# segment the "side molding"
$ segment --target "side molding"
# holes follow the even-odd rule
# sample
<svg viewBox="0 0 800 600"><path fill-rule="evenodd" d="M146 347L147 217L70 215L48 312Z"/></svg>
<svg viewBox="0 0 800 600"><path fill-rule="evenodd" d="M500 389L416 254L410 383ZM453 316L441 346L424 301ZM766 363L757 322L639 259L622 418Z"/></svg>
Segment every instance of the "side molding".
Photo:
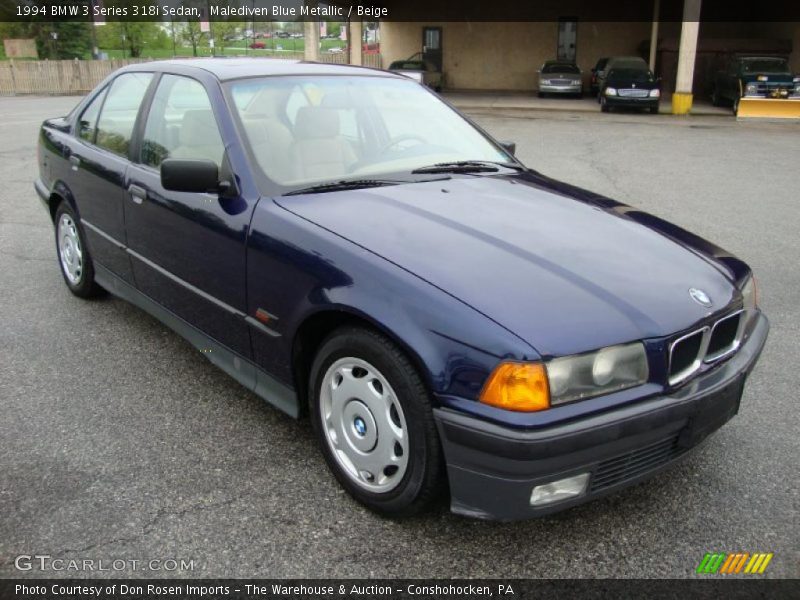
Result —
<svg viewBox="0 0 800 600"><path fill-rule="evenodd" d="M298 418L300 413L299 401L294 390L287 386L253 363L223 346L195 327L185 321L121 279L100 264L95 264L95 276L97 283L111 293L127 301L143 310L183 337L196 348L203 351L203 355L211 362L255 394L294 418Z"/></svg>

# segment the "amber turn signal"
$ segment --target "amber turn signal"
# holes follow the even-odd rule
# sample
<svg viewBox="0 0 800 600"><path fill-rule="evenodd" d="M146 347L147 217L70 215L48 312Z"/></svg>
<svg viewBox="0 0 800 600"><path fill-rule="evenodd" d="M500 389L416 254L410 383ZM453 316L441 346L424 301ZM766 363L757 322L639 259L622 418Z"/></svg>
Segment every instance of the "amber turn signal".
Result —
<svg viewBox="0 0 800 600"><path fill-rule="evenodd" d="M503 362L497 366L488 379L480 395L480 402L511 411L529 412L544 410L550 408L550 398L548 381L545 367L539 363Z"/></svg>

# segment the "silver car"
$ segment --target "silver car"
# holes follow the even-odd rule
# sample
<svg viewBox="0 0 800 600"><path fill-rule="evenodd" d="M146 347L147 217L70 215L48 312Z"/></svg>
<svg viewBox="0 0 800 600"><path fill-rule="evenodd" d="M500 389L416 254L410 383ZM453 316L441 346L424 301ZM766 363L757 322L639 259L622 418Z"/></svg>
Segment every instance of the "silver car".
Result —
<svg viewBox="0 0 800 600"><path fill-rule="evenodd" d="M544 63L538 72L539 78L538 95L541 97L547 94L564 94L582 96L582 74L579 68L574 63L552 60Z"/></svg>

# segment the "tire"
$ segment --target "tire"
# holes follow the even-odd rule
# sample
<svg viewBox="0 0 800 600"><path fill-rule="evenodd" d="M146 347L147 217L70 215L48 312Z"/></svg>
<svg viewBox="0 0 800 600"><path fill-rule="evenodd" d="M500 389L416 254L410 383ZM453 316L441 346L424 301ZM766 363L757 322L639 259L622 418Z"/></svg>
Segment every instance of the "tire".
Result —
<svg viewBox="0 0 800 600"><path fill-rule="evenodd" d="M601 98L603 99L600 99L601 111L605 113L611 112L610 111L610 107L607 102L605 98Z"/></svg>
<svg viewBox="0 0 800 600"><path fill-rule="evenodd" d="M393 343L379 333L356 327L347 327L335 331L323 342L314 359L309 380L309 408L314 431L326 462L340 484L354 499L376 512L391 517L404 517L422 512L439 494L445 482L442 454L428 393L419 374L404 353Z"/></svg>
<svg viewBox="0 0 800 600"><path fill-rule="evenodd" d="M737 97L733 100L732 107L733 115L738 116L738 111L740 99L741 98Z"/></svg>
<svg viewBox="0 0 800 600"><path fill-rule="evenodd" d="M540 98L544 98L545 96L546 95L542 92L541 91L537 92L537 97Z"/></svg>
<svg viewBox="0 0 800 600"><path fill-rule="evenodd" d="M69 290L76 296L87 299L102 296L106 292L96 283L92 259L85 241L85 236L79 221L72 208L66 201L62 201L58 207L55 216L55 239L57 256L62 275Z"/></svg>
<svg viewBox="0 0 800 600"><path fill-rule="evenodd" d="M722 105L721 99L719 95L719 93L716 87L715 87L712 92L711 99L712 105L716 107L718 107Z"/></svg>
<svg viewBox="0 0 800 600"><path fill-rule="evenodd" d="M658 114L659 112L659 107L657 106L653 107L650 107L649 110L650 114Z"/></svg>

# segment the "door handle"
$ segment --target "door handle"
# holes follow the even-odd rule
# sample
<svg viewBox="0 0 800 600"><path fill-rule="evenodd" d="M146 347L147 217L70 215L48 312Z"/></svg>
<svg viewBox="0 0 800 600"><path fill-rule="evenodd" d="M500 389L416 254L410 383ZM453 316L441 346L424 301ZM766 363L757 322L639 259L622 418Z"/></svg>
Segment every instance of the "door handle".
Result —
<svg viewBox="0 0 800 600"><path fill-rule="evenodd" d="M70 164L73 166L70 168L74 171L78 170L81 163L81 160L79 156L72 154L74 155L70 155L69 160Z"/></svg>
<svg viewBox="0 0 800 600"><path fill-rule="evenodd" d="M141 204L147 197L147 190L135 184L131 184L128 188L128 191L132 198L133 202L137 204Z"/></svg>

